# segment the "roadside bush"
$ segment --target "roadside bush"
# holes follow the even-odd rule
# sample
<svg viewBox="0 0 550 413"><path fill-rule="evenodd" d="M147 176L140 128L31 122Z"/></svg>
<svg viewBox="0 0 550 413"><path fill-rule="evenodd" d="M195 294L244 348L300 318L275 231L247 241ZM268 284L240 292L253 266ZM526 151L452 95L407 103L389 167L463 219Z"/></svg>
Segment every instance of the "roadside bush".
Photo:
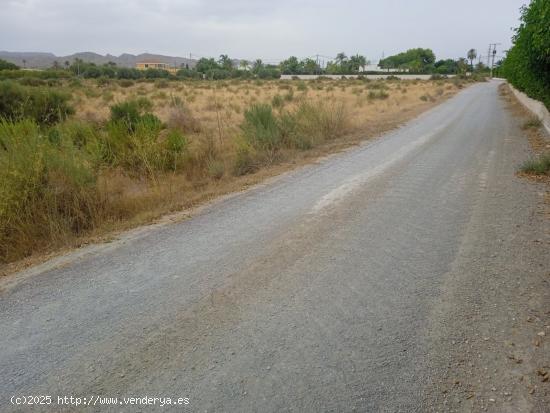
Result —
<svg viewBox="0 0 550 413"><path fill-rule="evenodd" d="M237 151L236 172L240 174L252 172L258 165L265 162L272 163L276 158L278 151L284 148L305 150L313 147L325 141L341 135L347 131L348 121L347 112L343 104L335 103L330 104L320 101L313 103L305 101L299 104L295 110L282 112L277 116L273 111L270 105L254 105L245 112L245 119L241 127L246 145L241 144Z"/></svg>
<svg viewBox="0 0 550 413"><path fill-rule="evenodd" d="M0 117L14 121L21 120L27 118L31 119L42 125L52 125L74 113L74 109L69 105L70 95L43 87L34 88L21 86L21 85L11 81L0 81Z"/></svg>
<svg viewBox="0 0 550 413"><path fill-rule="evenodd" d="M538 128L542 126L542 122L538 117L534 116L529 119L525 121L522 125L522 129Z"/></svg>
<svg viewBox="0 0 550 413"><path fill-rule="evenodd" d="M254 147L267 152L273 155L276 150L280 147L281 141L281 136L277 121L270 105L264 104L258 104L245 111L244 116L244 121L241 127L244 136L247 142Z"/></svg>
<svg viewBox="0 0 550 413"><path fill-rule="evenodd" d="M546 153L541 155L537 158L527 161L521 166L520 170L525 173L529 174L538 175L546 175L550 176L550 153Z"/></svg>
<svg viewBox="0 0 550 413"><path fill-rule="evenodd" d="M234 170L234 174L238 176L244 175L255 172L259 166L255 160L255 151L253 147L247 142L243 140L237 142L235 163Z"/></svg>
<svg viewBox="0 0 550 413"><path fill-rule="evenodd" d="M308 102L304 102L299 105L295 112L290 114L295 124L294 135L289 135L289 146L301 149L307 149L334 138L343 134L347 131L348 121L347 112L344 105L339 103L327 103L319 101L314 103Z"/></svg>
<svg viewBox="0 0 550 413"><path fill-rule="evenodd" d="M0 210L0 262L5 262L20 258L39 248L43 248L63 242L68 237L76 235L93 227L102 213L103 207L102 199L97 192L95 177L85 153L77 150L72 144L61 139L54 143L48 139L44 139L37 124L31 120L23 120L15 123L0 119Z"/></svg>

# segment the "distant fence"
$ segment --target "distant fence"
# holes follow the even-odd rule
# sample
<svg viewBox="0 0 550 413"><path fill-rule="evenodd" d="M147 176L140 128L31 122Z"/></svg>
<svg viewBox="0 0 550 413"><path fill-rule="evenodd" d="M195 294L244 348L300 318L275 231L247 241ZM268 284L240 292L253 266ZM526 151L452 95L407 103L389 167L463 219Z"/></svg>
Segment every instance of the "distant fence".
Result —
<svg viewBox="0 0 550 413"><path fill-rule="evenodd" d="M389 77L394 78L398 78L404 80L429 80L432 75L428 74L412 74L380 73L382 74L350 75L285 75L281 75L280 80L291 80L297 78L301 80L312 80L316 79L320 77L324 78L335 79L335 80L344 78L347 79L355 79L359 77L371 79L375 80L380 79L385 79ZM447 75L448 79L453 77L456 75Z"/></svg>

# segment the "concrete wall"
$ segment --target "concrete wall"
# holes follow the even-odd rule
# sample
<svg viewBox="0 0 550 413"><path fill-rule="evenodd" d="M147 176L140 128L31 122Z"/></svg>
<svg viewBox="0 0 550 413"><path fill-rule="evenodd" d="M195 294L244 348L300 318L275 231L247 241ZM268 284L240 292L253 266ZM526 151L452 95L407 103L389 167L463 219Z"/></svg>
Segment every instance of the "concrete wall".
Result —
<svg viewBox="0 0 550 413"><path fill-rule="evenodd" d="M364 77L375 80L378 79L385 79L389 76L393 76L405 80L407 79L412 80L417 79L422 80L426 80L430 79L431 75L425 75L403 74L382 73L380 74L374 74L362 75ZM304 80L310 80L317 79L320 75L281 75L281 80L290 80L294 77ZM361 75L322 75L321 76L332 79L340 79L344 76L345 78L352 79L356 78ZM448 75L449 79L455 76L453 75Z"/></svg>
<svg viewBox="0 0 550 413"><path fill-rule="evenodd" d="M530 111L541 120L547 132L550 134L550 113L543 103L529 97L524 93L516 89L510 84L509 85L514 94L521 103Z"/></svg>

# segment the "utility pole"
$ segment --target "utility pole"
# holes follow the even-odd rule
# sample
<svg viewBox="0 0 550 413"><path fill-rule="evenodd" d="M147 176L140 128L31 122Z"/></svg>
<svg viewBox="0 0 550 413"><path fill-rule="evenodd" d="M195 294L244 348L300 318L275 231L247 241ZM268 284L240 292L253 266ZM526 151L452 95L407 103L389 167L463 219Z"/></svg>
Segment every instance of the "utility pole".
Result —
<svg viewBox="0 0 550 413"><path fill-rule="evenodd" d="M489 49L487 57L487 64L489 68L490 66L491 75L491 79L493 75L494 58L495 60L496 50L496 46L501 44L499 43L492 43L490 44L489 45Z"/></svg>
<svg viewBox="0 0 550 413"><path fill-rule="evenodd" d="M492 54L491 71L491 78L493 77L493 73L494 63L496 52L496 48L494 48Z"/></svg>

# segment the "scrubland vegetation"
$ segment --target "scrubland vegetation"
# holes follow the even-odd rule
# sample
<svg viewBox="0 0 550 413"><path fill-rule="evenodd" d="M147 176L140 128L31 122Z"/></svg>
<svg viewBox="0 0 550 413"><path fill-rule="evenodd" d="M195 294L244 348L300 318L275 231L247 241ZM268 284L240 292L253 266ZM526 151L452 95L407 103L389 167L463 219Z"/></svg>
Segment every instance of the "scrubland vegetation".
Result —
<svg viewBox="0 0 550 413"><path fill-rule="evenodd" d="M207 81L202 80L174 81L163 79L122 80L103 78L88 80L73 77L54 79L27 78L0 81L0 243L0 262L7 263L35 253L78 244L88 238L148 221L163 214L190 206L216 195L237 189L303 160L345 146L393 127L452 94L464 86L466 80L401 81L337 80L318 79L313 81L247 80Z"/></svg>

